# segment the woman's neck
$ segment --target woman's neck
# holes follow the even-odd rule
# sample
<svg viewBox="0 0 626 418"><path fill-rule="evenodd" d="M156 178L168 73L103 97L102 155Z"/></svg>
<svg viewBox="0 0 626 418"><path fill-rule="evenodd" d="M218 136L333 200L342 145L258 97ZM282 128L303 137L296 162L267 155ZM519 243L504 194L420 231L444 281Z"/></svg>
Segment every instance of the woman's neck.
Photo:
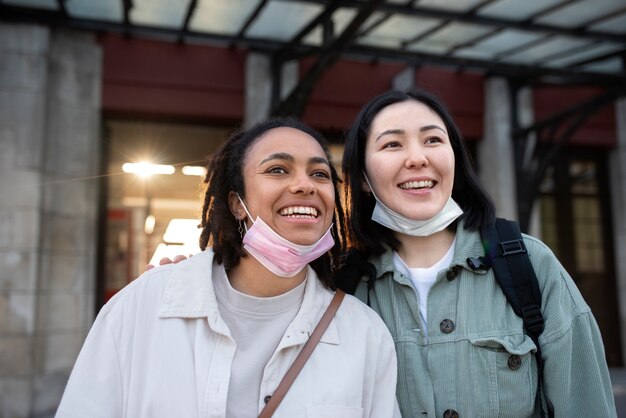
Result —
<svg viewBox="0 0 626 418"><path fill-rule="evenodd" d="M455 233L446 229L426 237L418 236L414 236L398 233L394 234L400 242L400 246L398 250L398 254L403 261L411 268L427 268L432 266L442 259L447 252L454 241Z"/></svg>
<svg viewBox="0 0 626 418"><path fill-rule="evenodd" d="M283 294L293 289L303 282L306 277L306 267L293 277L286 278L278 276L271 272L253 257L249 255L245 257L241 257L239 264L228 271L228 278L232 287L238 291L251 296L260 297L271 297Z"/></svg>

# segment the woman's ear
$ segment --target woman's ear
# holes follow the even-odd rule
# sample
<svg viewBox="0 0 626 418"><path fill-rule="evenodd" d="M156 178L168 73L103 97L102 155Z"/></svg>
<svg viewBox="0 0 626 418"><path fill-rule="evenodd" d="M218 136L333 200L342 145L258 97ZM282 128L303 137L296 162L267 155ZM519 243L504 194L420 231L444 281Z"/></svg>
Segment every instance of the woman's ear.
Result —
<svg viewBox="0 0 626 418"><path fill-rule="evenodd" d="M246 216L245 211L241 202L235 192L231 191L228 196L229 206L230 211L237 220L243 220Z"/></svg>

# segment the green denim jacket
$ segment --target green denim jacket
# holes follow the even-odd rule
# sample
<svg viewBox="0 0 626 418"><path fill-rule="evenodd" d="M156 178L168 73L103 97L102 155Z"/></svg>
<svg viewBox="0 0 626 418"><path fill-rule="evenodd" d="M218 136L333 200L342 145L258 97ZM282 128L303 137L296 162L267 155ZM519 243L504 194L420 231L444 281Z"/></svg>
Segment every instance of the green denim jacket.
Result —
<svg viewBox="0 0 626 418"><path fill-rule="evenodd" d="M522 319L513 312L491 271L474 271L467 265L467 258L484 256L479 232L467 232L459 222L453 260L448 270L440 272L428 295L428 338L422 331L417 295L408 277L395 269L391 250L371 261L377 269L377 279L369 293L371 306L383 319L394 338L398 359L398 374L397 395L403 418L438 418L455 415L462 418L497 417L540 417L535 401L537 386L537 365L533 353L536 348L532 340L524 334ZM539 339L544 361L544 392L557 417L616 417L616 410L602 341L596 321L573 281L547 246L535 238L524 236L524 241L540 284L545 328ZM354 294L363 301L367 301L367 284L362 280Z"/></svg>

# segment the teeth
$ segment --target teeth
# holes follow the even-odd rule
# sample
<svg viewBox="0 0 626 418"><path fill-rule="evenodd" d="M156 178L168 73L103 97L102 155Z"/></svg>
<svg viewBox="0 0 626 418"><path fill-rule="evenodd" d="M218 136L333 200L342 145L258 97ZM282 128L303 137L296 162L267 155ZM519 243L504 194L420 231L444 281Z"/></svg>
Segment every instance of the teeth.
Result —
<svg viewBox="0 0 626 418"><path fill-rule="evenodd" d="M434 182L430 180L427 180L423 181L416 181L408 182L404 183L399 186L402 189L417 189L428 188L432 188L434 184Z"/></svg>
<svg viewBox="0 0 626 418"><path fill-rule="evenodd" d="M294 215L306 215L310 216L317 217L317 210L312 207L308 207L299 206L295 207L290 207L280 210L280 214L285 216Z"/></svg>

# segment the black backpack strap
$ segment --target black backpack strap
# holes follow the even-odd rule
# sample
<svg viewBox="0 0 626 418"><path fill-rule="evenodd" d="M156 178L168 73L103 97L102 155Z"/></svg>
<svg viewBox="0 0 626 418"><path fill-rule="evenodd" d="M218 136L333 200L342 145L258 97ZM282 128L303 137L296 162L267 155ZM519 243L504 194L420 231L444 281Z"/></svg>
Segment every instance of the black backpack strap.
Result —
<svg viewBox="0 0 626 418"><path fill-rule="evenodd" d="M495 224L491 224L483 228L481 232L486 255L493 269L494 275L509 303L516 314L522 318L527 335L531 338L537 347L536 358L538 370L538 381L537 400L541 407L541 416L545 418L543 401L541 397L543 378L543 364L540 345L538 339L544 328L544 322L541 310L541 294L537 278L529 258L518 224L513 221L497 218ZM547 407L549 417L554 416L551 408Z"/></svg>
<svg viewBox="0 0 626 418"><path fill-rule="evenodd" d="M354 294L359 283L364 275L368 277L367 286L368 290L367 301L368 306L370 305L369 296L370 290L376 278L376 269L374 265L369 262L365 254L361 251L356 249L351 249L345 256L341 266L335 274L335 283L338 288L349 294Z"/></svg>

